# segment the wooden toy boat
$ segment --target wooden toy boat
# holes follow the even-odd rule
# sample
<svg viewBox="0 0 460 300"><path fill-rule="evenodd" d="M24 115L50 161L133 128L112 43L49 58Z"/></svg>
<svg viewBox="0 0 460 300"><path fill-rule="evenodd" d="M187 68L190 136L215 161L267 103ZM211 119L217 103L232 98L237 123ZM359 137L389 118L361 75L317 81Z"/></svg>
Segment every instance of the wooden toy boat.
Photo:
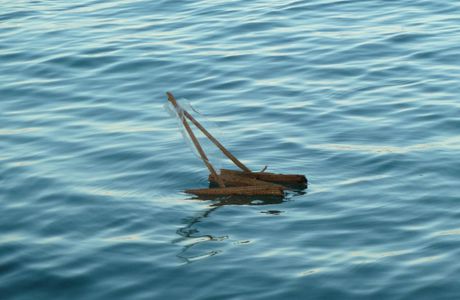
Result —
<svg viewBox="0 0 460 300"><path fill-rule="evenodd" d="M303 188L307 188L307 180L304 175L292 174L278 174L261 171L262 172L253 172L233 155L216 139L190 114L179 105L172 93L167 92L168 99L175 109L186 131L198 152L202 160L210 172L209 179L210 182L219 185L215 188L191 189L185 190L186 193L193 194L199 196L263 196L284 196L285 191L291 186L300 186ZM233 163L241 169L241 171L222 169L219 175L210 162L207 156L189 125L188 120L192 122L200 131L224 153Z"/></svg>

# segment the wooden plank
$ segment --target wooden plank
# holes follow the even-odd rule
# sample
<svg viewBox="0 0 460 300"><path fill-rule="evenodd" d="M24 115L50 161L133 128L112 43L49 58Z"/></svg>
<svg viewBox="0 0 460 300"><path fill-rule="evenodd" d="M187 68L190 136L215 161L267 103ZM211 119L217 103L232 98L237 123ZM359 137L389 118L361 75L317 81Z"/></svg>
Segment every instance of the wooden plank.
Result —
<svg viewBox="0 0 460 300"><path fill-rule="evenodd" d="M221 169L221 176L229 174L244 176L252 178L263 181L277 183L296 184L307 185L307 179L304 175L292 174L280 174L265 172L251 172L251 173L233 170Z"/></svg>
<svg viewBox="0 0 460 300"><path fill-rule="evenodd" d="M281 187L283 186L270 182L263 181L247 176L243 176L241 175L228 172L227 172L220 174L220 178L224 181L225 186L276 186ZM217 182L211 173L208 178L211 183L217 183Z"/></svg>
<svg viewBox="0 0 460 300"><path fill-rule="evenodd" d="M199 189L193 189L185 190L186 193L193 194L199 196L258 196L262 196L266 195L273 196L284 196L284 191L282 187L272 186L246 186L242 187L234 187Z"/></svg>

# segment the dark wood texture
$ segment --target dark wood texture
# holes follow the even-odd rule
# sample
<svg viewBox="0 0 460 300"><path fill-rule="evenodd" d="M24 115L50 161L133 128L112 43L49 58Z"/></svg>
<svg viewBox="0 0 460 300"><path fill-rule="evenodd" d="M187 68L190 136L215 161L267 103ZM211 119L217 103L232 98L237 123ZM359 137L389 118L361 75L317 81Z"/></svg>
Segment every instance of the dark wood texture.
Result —
<svg viewBox="0 0 460 300"><path fill-rule="evenodd" d="M221 175L232 174L234 175L245 176L259 180L264 181L276 183L297 184L307 185L307 180L304 175L292 174L280 174L265 172L252 172L250 173L232 170L225 169L221 169Z"/></svg>
<svg viewBox="0 0 460 300"><path fill-rule="evenodd" d="M220 174L220 178L223 180L225 185L228 186L275 186L282 187L282 186L274 183L260 180L253 178L249 176L243 176L239 174L236 174L232 172L224 172ZM217 180L211 175L210 174L208 178L211 183L217 183Z"/></svg>
<svg viewBox="0 0 460 300"><path fill-rule="evenodd" d="M284 196L284 191L282 187L272 186L245 186L243 187L234 187L199 189L193 189L185 190L186 193L193 194L199 196L265 196L263 195L270 196Z"/></svg>

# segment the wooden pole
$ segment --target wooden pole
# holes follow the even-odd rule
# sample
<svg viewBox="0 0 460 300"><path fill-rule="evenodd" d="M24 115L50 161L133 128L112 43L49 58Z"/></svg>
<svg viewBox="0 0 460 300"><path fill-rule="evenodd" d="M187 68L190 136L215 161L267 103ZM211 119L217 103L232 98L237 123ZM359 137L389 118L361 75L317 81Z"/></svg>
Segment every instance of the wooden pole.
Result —
<svg viewBox="0 0 460 300"><path fill-rule="evenodd" d="M194 145L198 151L203 161L209 170L213 177L217 179L218 185L222 188L226 186L211 164L208 159L199 142L190 127L187 121L184 117L183 114L185 111L180 108L174 96L169 92L167 92L168 100L172 103L181 119L184 126L192 141Z"/></svg>
<svg viewBox="0 0 460 300"><path fill-rule="evenodd" d="M201 130L206 137L210 140L236 165L242 170L249 173L252 171L241 162L231 153L215 138L191 115L187 112L188 111L183 110L184 115L199 129Z"/></svg>

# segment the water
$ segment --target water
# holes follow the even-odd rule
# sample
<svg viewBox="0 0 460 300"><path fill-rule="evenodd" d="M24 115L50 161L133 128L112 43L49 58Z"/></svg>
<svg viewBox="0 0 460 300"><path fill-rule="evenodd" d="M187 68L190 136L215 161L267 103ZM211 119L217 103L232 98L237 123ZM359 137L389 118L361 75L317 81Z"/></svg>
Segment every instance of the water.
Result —
<svg viewBox="0 0 460 300"><path fill-rule="evenodd" d="M459 152L460 148L460 5L458 1L331 1L140 1L0 1L0 299L458 299L460 268ZM304 195L291 195L280 202L220 202L191 200L181 190L208 186L206 169L184 143L174 121L163 109L168 89L180 98L185 97L220 127L224 143L241 160L256 171L268 164L268 171L306 174L311 185Z"/></svg>

